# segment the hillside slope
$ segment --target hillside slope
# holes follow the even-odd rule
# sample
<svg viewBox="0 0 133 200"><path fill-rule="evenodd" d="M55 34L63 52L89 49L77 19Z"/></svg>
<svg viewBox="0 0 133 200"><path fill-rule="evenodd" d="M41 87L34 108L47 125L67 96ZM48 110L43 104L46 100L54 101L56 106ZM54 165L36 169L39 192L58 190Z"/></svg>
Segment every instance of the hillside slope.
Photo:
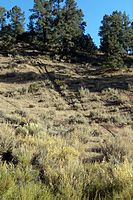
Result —
<svg viewBox="0 0 133 200"><path fill-rule="evenodd" d="M4 157L5 153L10 153L14 157L9 162L17 157L17 162L24 162L20 153L21 143L27 144L28 152L31 151L29 157L29 161L25 161L28 166L32 159L35 163L36 148L33 150L28 146L36 144L39 150L46 137L48 141L47 145L51 145L56 152L54 141L58 149L68 147L68 156L72 156L74 159L78 157L81 163L86 166L92 163L102 163L107 162L115 164L123 162L125 159L132 160L132 155L133 149L131 141L133 140L133 68L111 71L94 67L90 64L73 64L62 62L52 61L43 56L37 56L30 56L0 57L0 115L1 137L6 141L0 151L1 159L7 162L10 156ZM12 134L18 146L10 147L8 139L8 132L4 137L2 133L6 130ZM42 134L45 133L42 140L31 139ZM73 192L70 196L62 198L64 199L76 199ZM62 156L57 153L57 157ZM96 194L93 194L92 200ZM50 188L55 187L50 185ZM78 196L78 199L83 199Z"/></svg>

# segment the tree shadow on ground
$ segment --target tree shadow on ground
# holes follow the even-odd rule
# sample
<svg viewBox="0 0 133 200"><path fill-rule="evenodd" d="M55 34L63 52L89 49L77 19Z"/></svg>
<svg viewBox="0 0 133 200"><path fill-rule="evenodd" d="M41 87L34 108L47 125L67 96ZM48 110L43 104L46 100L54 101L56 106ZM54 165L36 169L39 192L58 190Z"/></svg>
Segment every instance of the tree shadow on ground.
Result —
<svg viewBox="0 0 133 200"><path fill-rule="evenodd" d="M8 73L0 75L0 82L8 83L12 84L14 83L21 84L34 81L41 80L42 78L40 77L42 76L34 72L10 72L12 73Z"/></svg>
<svg viewBox="0 0 133 200"><path fill-rule="evenodd" d="M50 80L56 89L61 91L61 85L57 84L59 81L62 85L62 81L65 86L66 84L67 89L71 91L79 91L81 87L88 89L89 89L90 92L100 92L103 90L110 88L127 90L128 88L128 84L129 84L133 85L133 75L128 75L124 74L120 75L116 75L106 76L106 74L98 76L91 75L91 72L89 76L88 77L89 69L87 73L87 69L79 76L68 74L62 68L62 66L58 66L58 65L51 70L51 68L49 72L49 66L44 64L39 64L41 65L37 67L40 73L30 72L18 72L8 73L0 75L0 82L11 83L15 83L19 84L31 82L36 81L41 81ZM55 72L55 68L57 69L58 67L58 71L56 70Z"/></svg>
<svg viewBox="0 0 133 200"><path fill-rule="evenodd" d="M63 80L65 85L66 85L69 90L79 91L81 87L88 89L91 92L101 92L103 90L110 88L116 89L120 89L127 90L129 86L129 84L133 85L133 76L131 75L116 75L109 77L97 77L99 78L89 77L75 78L69 77L69 78L62 74L62 76L60 73L59 77L58 75L57 73L56 75L51 73L51 76L53 76L55 80L57 75L58 77L59 81L60 80Z"/></svg>

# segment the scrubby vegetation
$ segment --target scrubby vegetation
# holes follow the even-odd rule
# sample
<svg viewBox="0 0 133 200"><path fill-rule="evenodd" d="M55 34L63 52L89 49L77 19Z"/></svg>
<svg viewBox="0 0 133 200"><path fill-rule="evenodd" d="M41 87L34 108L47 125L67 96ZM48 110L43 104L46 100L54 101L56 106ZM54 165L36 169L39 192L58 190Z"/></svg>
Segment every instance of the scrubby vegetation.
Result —
<svg viewBox="0 0 133 200"><path fill-rule="evenodd" d="M17 5L8 11L4 8L0 6L0 199L5 200L78 200L115 200L119 199L126 200L133 199L133 84L133 56L128 54L128 46L133 45L133 25L126 14L121 12L115 11L109 16L105 15L102 22L99 33L101 40L101 45L99 49L97 48L89 34L85 34L85 24L82 10L78 8L74 0L65 0L46 1L35 0L29 19L28 30L25 32L24 25L25 17L23 11Z"/></svg>
<svg viewBox="0 0 133 200"><path fill-rule="evenodd" d="M0 148L1 161L0 168L1 173L0 178L0 194L1 198L6 199L75 199L118 199L116 198L125 199L132 199L133 197L132 189L133 177L133 172L132 155L129 154L132 149L130 142L133 139L131 131L127 132L125 137L120 134L114 138L104 141L101 145L101 151L104 155L102 162L100 160L94 163L84 159L86 149L90 145L85 141L90 140L91 135L91 131L87 133L81 132L80 133L75 131L72 135L62 136L51 136L43 131L38 124L34 123L27 124L21 129L15 131L8 127L8 125L1 126L0 137L1 137ZM123 140L126 136L131 139L124 142ZM94 138L98 136L93 135ZM99 151L97 147L96 151Z"/></svg>
<svg viewBox="0 0 133 200"><path fill-rule="evenodd" d="M40 55L35 57L27 56L28 57L17 56L14 58L1 56L0 95L0 194L0 198L5 199L69 199L91 199L133 199L132 189L133 181L133 171L132 158L133 150L132 143L133 139L132 106L133 100L132 96L133 72L132 68L124 68L121 70L108 72L104 69L96 67L91 64L68 64L50 60L46 57Z"/></svg>

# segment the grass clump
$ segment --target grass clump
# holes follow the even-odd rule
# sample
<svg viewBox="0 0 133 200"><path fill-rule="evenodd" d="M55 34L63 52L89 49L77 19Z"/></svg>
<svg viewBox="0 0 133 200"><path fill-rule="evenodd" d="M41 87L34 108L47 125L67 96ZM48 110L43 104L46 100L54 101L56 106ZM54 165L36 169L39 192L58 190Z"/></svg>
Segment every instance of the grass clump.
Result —
<svg viewBox="0 0 133 200"><path fill-rule="evenodd" d="M53 197L48 188L40 183L41 182L37 181L37 172L28 167L26 168L24 168L20 165L18 165L15 169L13 165L8 165L4 163L0 165L0 169L1 173L0 178L0 196L1 198L6 200L11 199L17 199L21 200L22 199L26 200L27 199L31 200L36 199L43 199L47 198L49 200L53 199Z"/></svg>
<svg viewBox="0 0 133 200"><path fill-rule="evenodd" d="M40 88L40 85L39 84L35 82L35 83L30 84L28 88L28 92L33 94L34 93L38 92Z"/></svg>
<svg viewBox="0 0 133 200"><path fill-rule="evenodd" d="M26 135L30 135L39 134L37 133L41 132L42 128L40 124L31 122L29 123L28 123L23 126L18 126L16 130L16 134L19 135L17 134L21 134L25 136Z"/></svg>

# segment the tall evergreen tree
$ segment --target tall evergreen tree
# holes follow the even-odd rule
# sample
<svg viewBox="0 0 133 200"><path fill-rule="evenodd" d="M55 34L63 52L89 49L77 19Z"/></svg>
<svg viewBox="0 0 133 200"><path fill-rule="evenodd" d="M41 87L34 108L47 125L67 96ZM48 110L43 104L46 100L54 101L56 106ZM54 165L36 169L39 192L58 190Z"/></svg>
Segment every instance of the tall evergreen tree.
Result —
<svg viewBox="0 0 133 200"><path fill-rule="evenodd" d="M11 9L12 10L6 12L5 8L1 7L0 8L0 49L5 52L7 52L11 50L12 49L13 51L13 47L16 42L16 40L19 34L22 34L24 31L24 21L25 19L24 14L19 7L15 6Z"/></svg>
<svg viewBox="0 0 133 200"><path fill-rule="evenodd" d="M75 0L34 0L34 5L32 10L32 14L30 17L30 22L29 27L30 31L31 31L37 34L39 40L42 40L45 47L48 46L52 48L50 49L58 49L60 53L66 52L65 53L66 55L66 53L71 51L75 44L74 42L76 38L82 35L84 31L85 24L83 21L83 15L82 11L78 8L76 3Z"/></svg>
<svg viewBox="0 0 133 200"><path fill-rule="evenodd" d="M62 42L63 50L65 53L70 52L74 49L75 46L74 39L81 36L83 34L85 26L85 22L83 20L83 15L84 17L82 10L78 8L76 3L75 0L66 0L65 3L65 5L62 10L62 28L59 34L62 39Z"/></svg>
<svg viewBox="0 0 133 200"><path fill-rule="evenodd" d="M78 9L76 2L73 0L67 0L63 1L56 1L60 3L60 6L57 7L57 15L55 15L54 26L54 35L53 40L54 38L54 43L57 44L59 52L65 54L70 54L72 51L75 52L76 45L77 43L76 39L79 37L81 37L84 31L85 26L85 22L83 20L83 14L81 9ZM75 42L76 40L76 44Z"/></svg>
<svg viewBox="0 0 133 200"><path fill-rule="evenodd" d="M101 37L101 50L104 50L102 51L108 54L112 54L115 51L119 51L122 53L127 51L127 49L130 39L130 33L129 35L130 29L130 22L128 16L126 16L125 12L123 13L116 11L111 14L113 15L107 16L109 15L105 15L102 22L102 27L101 25L99 34ZM117 46L117 50L116 48Z"/></svg>
<svg viewBox="0 0 133 200"><path fill-rule="evenodd" d="M16 36L23 33L24 31L24 23L25 19L24 12L22 12L21 8L17 6L14 6L8 13L8 17L10 20L10 24L12 33Z"/></svg>
<svg viewBox="0 0 133 200"><path fill-rule="evenodd" d="M7 13L5 8L0 6L0 32L6 25L6 13Z"/></svg>
<svg viewBox="0 0 133 200"><path fill-rule="evenodd" d="M115 66L117 67L122 65L122 58L123 54L127 53L128 46L130 41L130 33L129 35L130 29L130 22L128 16L126 16L125 12L123 13L116 11L115 11L109 16L110 15L105 15L103 18L102 25L100 28L99 35L101 38L101 50L106 54L108 63L109 64L115 67Z"/></svg>
<svg viewBox="0 0 133 200"><path fill-rule="evenodd" d="M10 26L11 25L7 24L7 12L5 8L4 7L0 7L0 49L3 53L3 51L6 52L10 49L12 48L13 41L11 35L11 31Z"/></svg>
<svg viewBox="0 0 133 200"><path fill-rule="evenodd" d="M129 46L132 46L133 48L133 23L132 21L130 28L130 42Z"/></svg>
<svg viewBox="0 0 133 200"><path fill-rule="evenodd" d="M30 19L29 30L31 31L35 30L34 31L38 36L40 38L43 40L44 44L48 43L48 37L50 36L51 28L52 12L53 5L54 1L52 0L34 0L34 5L32 10L31 8L32 14L30 17Z"/></svg>

